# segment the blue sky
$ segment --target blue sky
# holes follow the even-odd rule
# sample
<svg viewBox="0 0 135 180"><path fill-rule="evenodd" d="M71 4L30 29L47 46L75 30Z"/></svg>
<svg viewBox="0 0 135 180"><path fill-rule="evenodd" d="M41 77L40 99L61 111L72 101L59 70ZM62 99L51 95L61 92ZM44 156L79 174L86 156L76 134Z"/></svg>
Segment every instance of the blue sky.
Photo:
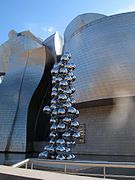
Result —
<svg viewBox="0 0 135 180"><path fill-rule="evenodd" d="M51 35L53 32L58 31L62 34L64 31L68 23L79 14L90 12L101 13L106 15L110 15L129 11L134 11L135 9L135 0L1 0L0 3L0 44L7 40L8 36L8 32L12 29L14 29L18 32L26 30L28 30L32 31L35 35L44 39Z"/></svg>

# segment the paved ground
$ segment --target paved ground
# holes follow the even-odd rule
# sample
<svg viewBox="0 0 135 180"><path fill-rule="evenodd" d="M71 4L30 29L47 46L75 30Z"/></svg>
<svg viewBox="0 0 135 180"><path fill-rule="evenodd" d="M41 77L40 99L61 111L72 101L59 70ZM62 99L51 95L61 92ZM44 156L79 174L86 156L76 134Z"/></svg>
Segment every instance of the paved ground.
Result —
<svg viewBox="0 0 135 180"><path fill-rule="evenodd" d="M23 179L27 180L26 179L32 180L30 179L51 180L101 180L102 178L85 177L73 175L62 174L58 173L44 171L34 170L25 169L9 167L7 166L0 166L0 180L8 180L12 179L16 180L16 179L18 180Z"/></svg>

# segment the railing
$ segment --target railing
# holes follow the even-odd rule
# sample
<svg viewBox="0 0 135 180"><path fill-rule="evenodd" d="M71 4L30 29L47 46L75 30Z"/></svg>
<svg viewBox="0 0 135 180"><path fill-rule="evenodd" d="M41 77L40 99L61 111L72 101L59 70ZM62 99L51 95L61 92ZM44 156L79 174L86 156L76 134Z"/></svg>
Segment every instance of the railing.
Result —
<svg viewBox="0 0 135 180"><path fill-rule="evenodd" d="M53 165L62 165L63 169L63 172L67 174L85 175L86 176L100 176L106 179L106 177L117 178L115 177L124 178L129 178L135 179L135 174L134 176L124 175L118 175L110 174L106 173L106 169L109 168L118 168L131 169L135 169L135 163L117 162L105 162L99 161L101 162L87 161L56 161L50 160L36 159L32 158L34 159L27 159L16 164L11 167L18 167L25 166L25 168L28 168L28 164L31 169L34 169L34 166L38 166L38 167L42 165L48 164ZM69 167L70 166L78 167L83 167L83 169L92 168L92 167L99 168L103 168L103 173L101 174L84 173L80 173L75 171L76 172L71 172L67 171L67 167Z"/></svg>
<svg viewBox="0 0 135 180"><path fill-rule="evenodd" d="M25 166L26 170L28 168L28 164L30 161L30 159L26 159L22 161L11 166L13 167L17 167L18 168L24 166Z"/></svg>

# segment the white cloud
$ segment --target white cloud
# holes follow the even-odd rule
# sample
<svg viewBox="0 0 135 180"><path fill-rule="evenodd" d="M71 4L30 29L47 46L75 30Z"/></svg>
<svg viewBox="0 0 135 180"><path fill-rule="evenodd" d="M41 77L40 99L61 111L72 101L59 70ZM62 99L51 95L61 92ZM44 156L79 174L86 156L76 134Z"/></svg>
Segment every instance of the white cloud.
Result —
<svg viewBox="0 0 135 180"><path fill-rule="evenodd" d="M121 13L126 12L135 11L135 3L133 4L132 4L124 8L119 9L116 13Z"/></svg>
<svg viewBox="0 0 135 180"><path fill-rule="evenodd" d="M46 32L52 33L55 32L55 28L52 26L50 26L47 28L43 26L42 28L41 26L41 30L42 30Z"/></svg>
<svg viewBox="0 0 135 180"><path fill-rule="evenodd" d="M56 27L50 26L43 26L43 24L39 23L26 23L24 28L26 29L24 30L29 30L35 35L43 38L44 40L46 38L56 31L55 28Z"/></svg>

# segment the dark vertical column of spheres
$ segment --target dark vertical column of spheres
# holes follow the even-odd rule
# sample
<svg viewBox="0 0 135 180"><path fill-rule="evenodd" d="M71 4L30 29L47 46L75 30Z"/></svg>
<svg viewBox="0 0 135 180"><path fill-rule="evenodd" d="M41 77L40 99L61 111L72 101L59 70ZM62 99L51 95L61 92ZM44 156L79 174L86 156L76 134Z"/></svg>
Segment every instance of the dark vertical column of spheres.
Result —
<svg viewBox="0 0 135 180"><path fill-rule="evenodd" d="M43 110L45 113L50 114L50 125L51 123L50 131L51 131L49 136L50 138L49 144L45 146L44 151L39 154L39 158L52 159L63 160L67 160L75 158L74 154L72 153L71 148L80 137L80 131L78 130L79 124L80 123L74 119L79 116L79 111L74 107L75 101L71 96L75 92L75 88L72 85L73 81L75 81L76 77L72 71L76 68L75 64L69 62L71 55L70 53L65 53L61 58L58 64L55 64L51 72L52 74L52 84L53 86L51 96L52 96L51 105L52 106L45 106Z"/></svg>

